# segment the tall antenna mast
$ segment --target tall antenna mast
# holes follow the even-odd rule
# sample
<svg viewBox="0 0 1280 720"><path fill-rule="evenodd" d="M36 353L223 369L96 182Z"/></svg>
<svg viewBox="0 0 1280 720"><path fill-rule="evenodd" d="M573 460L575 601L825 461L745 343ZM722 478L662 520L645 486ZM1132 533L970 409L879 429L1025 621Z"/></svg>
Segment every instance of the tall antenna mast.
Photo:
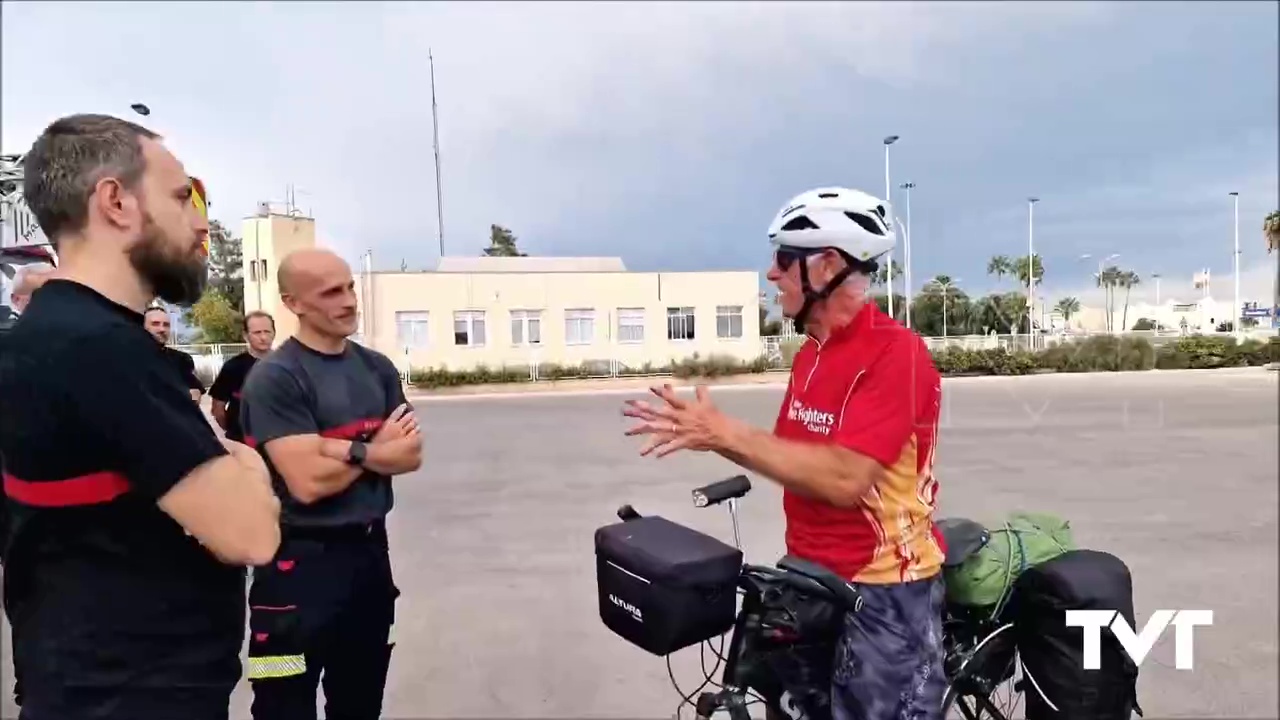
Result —
<svg viewBox="0 0 1280 720"><path fill-rule="evenodd" d="M442 198L441 174L437 108L434 73L434 62L432 52L429 48L433 134L433 145L435 161L437 205L439 253L442 259L444 256L444 240Z"/></svg>

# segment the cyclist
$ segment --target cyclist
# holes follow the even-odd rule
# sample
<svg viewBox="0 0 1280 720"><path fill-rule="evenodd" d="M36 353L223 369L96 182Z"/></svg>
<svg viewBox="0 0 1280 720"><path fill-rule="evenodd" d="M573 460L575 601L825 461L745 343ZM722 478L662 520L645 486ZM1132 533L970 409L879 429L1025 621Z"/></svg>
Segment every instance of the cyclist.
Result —
<svg viewBox="0 0 1280 720"><path fill-rule="evenodd" d="M879 259L895 247L895 233L882 201L861 191L822 187L796 196L776 217L768 232L776 251L767 278L777 286L781 308L809 337L795 357L783 404L772 431L754 428L717 410L701 386L693 399L678 397L669 385L652 390L664 403L630 401L623 414L642 420L627 435L651 434L640 454L663 456L682 449L714 452L753 472L771 478L783 487L787 552L822 565L850 580L863 596L863 609L846 617L833 668L832 709L834 720L889 720L939 717L944 685L941 617L943 612L942 541L932 522L938 485L932 473L941 398L940 376L922 339L879 310L867 293Z"/></svg>

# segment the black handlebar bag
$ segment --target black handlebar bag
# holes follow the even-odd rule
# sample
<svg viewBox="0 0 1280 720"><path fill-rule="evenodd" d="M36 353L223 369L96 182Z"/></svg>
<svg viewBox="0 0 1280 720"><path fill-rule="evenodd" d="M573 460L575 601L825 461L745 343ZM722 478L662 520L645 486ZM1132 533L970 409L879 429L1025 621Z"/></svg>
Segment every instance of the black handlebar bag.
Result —
<svg viewBox="0 0 1280 720"><path fill-rule="evenodd" d="M602 527L595 532L595 546L599 610L603 623L617 635L655 655L663 656L728 632L735 622L737 581L741 571L743 552L710 536L657 516L647 516Z"/></svg>

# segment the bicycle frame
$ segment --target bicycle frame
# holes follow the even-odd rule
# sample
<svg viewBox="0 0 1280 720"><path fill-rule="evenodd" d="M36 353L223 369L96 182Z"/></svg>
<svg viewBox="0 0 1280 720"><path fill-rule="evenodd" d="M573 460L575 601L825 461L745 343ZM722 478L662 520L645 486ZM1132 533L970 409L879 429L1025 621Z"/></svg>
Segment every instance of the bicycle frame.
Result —
<svg viewBox="0 0 1280 720"><path fill-rule="evenodd" d="M709 720L717 710L726 710L732 720L750 720L748 709L749 681L747 675L750 669L747 653L757 650L753 641L763 640L765 629L761 623L766 607L764 595L770 586L803 585L803 581L785 569L744 563L737 585L743 593L743 601L731 632L718 691L701 693L695 704L695 715L698 720ZM765 704L768 716L788 717L794 720L830 720L829 706L812 707L817 703L807 702L815 693L825 697L827 688L813 688L797 697L779 683L778 693L765 689L755 689ZM737 512L739 498L730 498L727 502L733 526L735 547L742 550ZM834 654L834 637L831 650Z"/></svg>

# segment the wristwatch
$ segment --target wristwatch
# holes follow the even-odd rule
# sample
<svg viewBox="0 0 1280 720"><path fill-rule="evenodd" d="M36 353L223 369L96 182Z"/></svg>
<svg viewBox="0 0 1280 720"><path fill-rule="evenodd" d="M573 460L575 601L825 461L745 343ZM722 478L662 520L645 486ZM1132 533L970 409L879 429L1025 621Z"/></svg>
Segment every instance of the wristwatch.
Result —
<svg viewBox="0 0 1280 720"><path fill-rule="evenodd" d="M365 443L358 441L351 441L348 453L346 463L353 466L362 466L366 459L366 447Z"/></svg>

